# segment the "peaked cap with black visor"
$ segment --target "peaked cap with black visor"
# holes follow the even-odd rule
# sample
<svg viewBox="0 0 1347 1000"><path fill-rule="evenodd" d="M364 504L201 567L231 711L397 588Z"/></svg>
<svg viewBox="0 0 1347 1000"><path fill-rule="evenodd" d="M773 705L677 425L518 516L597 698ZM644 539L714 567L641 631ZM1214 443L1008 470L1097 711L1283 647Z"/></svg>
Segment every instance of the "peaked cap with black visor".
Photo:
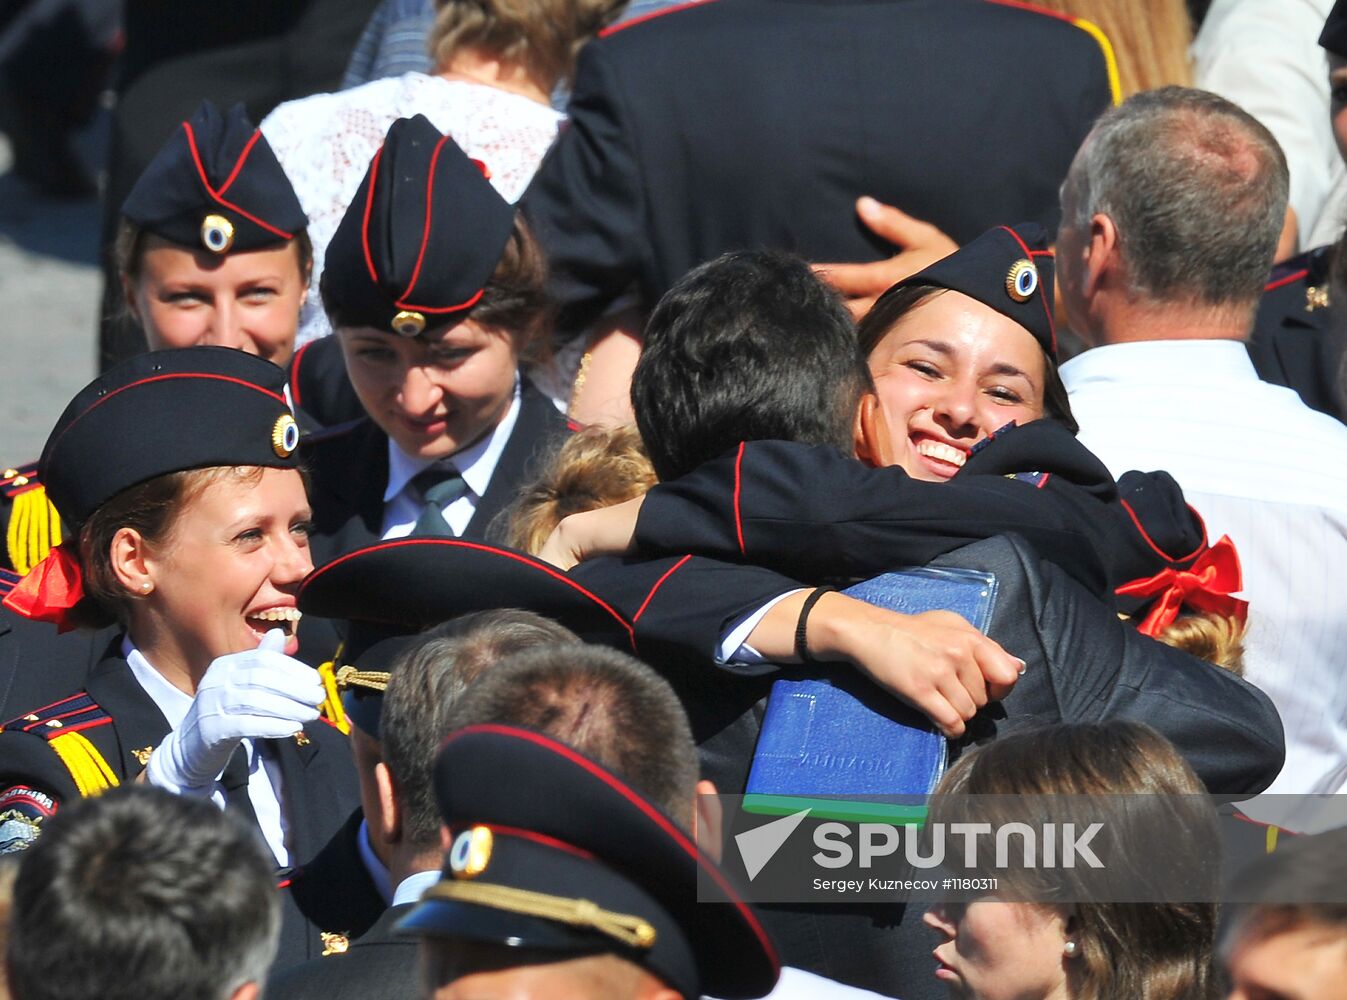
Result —
<svg viewBox="0 0 1347 1000"><path fill-rule="evenodd" d="M500 260L514 226L515 210L489 183L487 166L470 159L451 137L443 135L422 115L393 122L327 249L321 288L324 304L336 327L370 327L409 337L463 318L479 301Z"/></svg>
<svg viewBox="0 0 1347 1000"><path fill-rule="evenodd" d="M302 613L345 621L348 627L340 658L333 668L324 715L342 729L352 722L372 738L379 738L382 697L395 662L423 630L468 613L506 608L534 611L571 629L584 639L599 640L615 634L632 635L632 626L619 612L551 565L515 550L457 538L415 537L383 541L335 558L316 569L302 582L297 603Z"/></svg>
<svg viewBox="0 0 1347 1000"><path fill-rule="evenodd" d="M266 248L289 241L306 228L308 221L287 176L261 131L249 120L240 104L222 116L209 100L175 130L139 178L122 207L122 215L134 225L181 246L204 249L216 255Z"/></svg>
<svg viewBox="0 0 1347 1000"><path fill-rule="evenodd" d="M703 995L731 998L762 997L771 991L781 971L773 944L753 910L729 880L678 825L624 779L562 743L532 730L502 725L471 725L448 736L435 763L434 782L439 812L453 839L440 879L398 927L403 932L524 948L565 958L611 953L642 967L690 999Z"/></svg>
<svg viewBox="0 0 1347 1000"><path fill-rule="evenodd" d="M298 469L299 429L285 398L285 372L268 361L228 347L193 347L158 351L136 356L109 370L80 391L61 414L46 443L38 468L49 497L64 522L75 531L102 505L129 488L167 474L200 468L252 466ZM24 616L64 626L65 614L83 596L81 569L68 541L55 547L6 598L6 605Z"/></svg>
<svg viewBox="0 0 1347 1000"><path fill-rule="evenodd" d="M1054 256L1048 245L1045 230L1035 222L1012 226L999 226L989 230L958 250L896 284L893 289L915 286L933 286L958 291L973 298L1025 328L1051 358L1056 359L1057 345L1054 315Z"/></svg>

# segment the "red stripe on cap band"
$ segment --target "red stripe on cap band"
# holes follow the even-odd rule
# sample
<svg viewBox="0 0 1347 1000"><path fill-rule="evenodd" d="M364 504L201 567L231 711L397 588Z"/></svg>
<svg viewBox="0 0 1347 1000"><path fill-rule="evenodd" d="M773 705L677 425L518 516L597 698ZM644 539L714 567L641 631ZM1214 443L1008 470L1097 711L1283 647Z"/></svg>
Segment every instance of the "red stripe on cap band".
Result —
<svg viewBox="0 0 1347 1000"><path fill-rule="evenodd" d="M395 306L400 309L412 310L434 314L442 314L456 312L474 306L482 297L485 289L481 289L468 299L461 303L455 305L442 307L433 307L409 303L401 300L395 302Z"/></svg>
<svg viewBox="0 0 1347 1000"><path fill-rule="evenodd" d="M495 834L522 839L571 854L588 861L592 861L596 858L592 853L553 837L520 828L489 823L473 823L469 822L469 826L485 826Z"/></svg>
<svg viewBox="0 0 1347 1000"><path fill-rule="evenodd" d="M189 122L184 122L183 127L187 137L190 152L202 183L208 193L215 201L258 226L286 240L294 239L293 234L273 226L224 198L210 184L197 147L193 128Z"/></svg>
<svg viewBox="0 0 1347 1000"><path fill-rule="evenodd" d="M711 863L688 838L686 834L639 794L613 775L567 746L539 733L513 727L495 724L478 724L465 727L445 739L441 749L458 739L476 732L491 733L530 741L568 760L613 789L644 815L691 857L716 884L753 932L774 965L779 967L779 960L770 939L752 911L717 866Z"/></svg>
<svg viewBox="0 0 1347 1000"><path fill-rule="evenodd" d="M418 280L428 245L433 213L433 194L436 165L442 149L448 140L448 136L443 136L433 150L428 169L425 211L421 244L416 262L408 285L398 298L403 301L410 294Z"/></svg>
<svg viewBox="0 0 1347 1000"><path fill-rule="evenodd" d="M1134 526L1148 547L1163 559L1172 562L1185 562L1198 556L1208 546L1208 538L1204 522L1196 510L1189 505L1187 509L1197 517L1202 530L1202 536L1201 541L1193 551L1185 555L1176 557L1164 551L1152 538L1143 525L1139 517L1132 506L1125 498L1119 501L1132 521Z"/></svg>

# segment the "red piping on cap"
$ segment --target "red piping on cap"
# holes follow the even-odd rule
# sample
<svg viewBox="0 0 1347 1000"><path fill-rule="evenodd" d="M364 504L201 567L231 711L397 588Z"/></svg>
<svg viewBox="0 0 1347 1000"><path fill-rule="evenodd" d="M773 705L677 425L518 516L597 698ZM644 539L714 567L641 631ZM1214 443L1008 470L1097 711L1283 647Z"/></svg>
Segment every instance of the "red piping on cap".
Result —
<svg viewBox="0 0 1347 1000"><path fill-rule="evenodd" d="M382 144L372 159L369 171L369 182L363 216L361 234L364 257L372 281L377 287L379 279L372 257L369 245L369 226L372 209L372 202L377 181L380 162L384 146Z"/></svg>
<svg viewBox="0 0 1347 1000"><path fill-rule="evenodd" d="M1038 290L1038 296L1044 308L1051 336L1051 353L1055 355L1057 351L1057 339L1055 329L1055 324L1052 312L1052 306L1047 302L1041 281ZM1037 256L1044 256L1053 257L1052 252L1047 250L1035 251L1031 250L1014 230L1006 226L999 227L1009 234L1031 260Z"/></svg>
<svg viewBox="0 0 1347 1000"><path fill-rule="evenodd" d="M1190 505L1186 505L1189 512L1196 517L1201 528L1201 540L1197 547L1186 555L1177 557L1173 556L1166 552L1154 541L1146 530L1132 506L1125 498L1119 501L1132 521L1134 526L1148 547L1163 559L1170 562L1186 562L1197 557L1208 545L1208 536L1204 521L1200 514Z"/></svg>
<svg viewBox="0 0 1347 1000"><path fill-rule="evenodd" d="M224 195L232 185L241 171L248 157L261 135L260 130L256 130L246 144L229 176L219 190L219 195Z"/></svg>
<svg viewBox="0 0 1347 1000"><path fill-rule="evenodd" d="M422 538L397 539L346 554L326 564L309 575L299 589L301 596L312 582L344 562L363 554L411 545L444 545L486 552L514 560L548 575L583 595L610 615L627 633L633 649L635 648L634 629L618 612L605 602L554 567L525 555L482 544L465 541L460 539Z"/></svg>
<svg viewBox="0 0 1347 1000"><path fill-rule="evenodd" d="M197 372L163 374L142 379L114 390L99 398L71 421L53 441L49 442L48 449L53 450L63 437L78 423L90 414L99 406L125 391L139 386L162 381L178 379L208 379L233 383L257 391L274 399L288 409L288 405L283 395L272 392L253 383L234 377Z"/></svg>
<svg viewBox="0 0 1347 1000"><path fill-rule="evenodd" d="M756 937L772 964L778 968L780 964L774 947L755 915L722 873L688 838L686 834L639 794L612 774L565 745L537 732L496 724L479 724L465 727L447 737L441 745L442 749L457 739L478 732L496 734L530 741L568 760L613 789L644 815L696 862L706 875L714 881Z"/></svg>
<svg viewBox="0 0 1347 1000"><path fill-rule="evenodd" d="M258 226L286 240L292 240L295 235L271 225L224 198L221 192L216 191L210 184L201 159L196 142L193 128L189 122L185 122L181 125L185 131L190 151L201 181L206 190L215 201Z"/></svg>
<svg viewBox="0 0 1347 1000"><path fill-rule="evenodd" d="M425 213L421 243L417 259L409 283L398 299L405 300L417 283L427 249L432 220L432 212L435 171L438 159L445 144L448 140L448 136L442 136L434 149L430 160L427 179Z"/></svg>
<svg viewBox="0 0 1347 1000"><path fill-rule="evenodd" d="M596 859L592 853L553 837L516 827L485 823L476 823L468 822L468 829L477 826L484 826L494 833L529 841L574 855L588 861L592 861Z"/></svg>

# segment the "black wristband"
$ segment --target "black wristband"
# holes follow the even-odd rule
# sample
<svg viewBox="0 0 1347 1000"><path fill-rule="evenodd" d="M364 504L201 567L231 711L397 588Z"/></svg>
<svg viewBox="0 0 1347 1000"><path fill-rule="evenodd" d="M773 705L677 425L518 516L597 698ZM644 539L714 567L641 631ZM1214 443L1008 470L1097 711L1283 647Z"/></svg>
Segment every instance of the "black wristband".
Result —
<svg viewBox="0 0 1347 1000"><path fill-rule="evenodd" d="M816 588L805 600L798 617L794 640L795 652L800 661L806 663L818 662L809 652L807 640L807 627L809 614L819 599L827 593L831 592L836 588L824 586Z"/></svg>

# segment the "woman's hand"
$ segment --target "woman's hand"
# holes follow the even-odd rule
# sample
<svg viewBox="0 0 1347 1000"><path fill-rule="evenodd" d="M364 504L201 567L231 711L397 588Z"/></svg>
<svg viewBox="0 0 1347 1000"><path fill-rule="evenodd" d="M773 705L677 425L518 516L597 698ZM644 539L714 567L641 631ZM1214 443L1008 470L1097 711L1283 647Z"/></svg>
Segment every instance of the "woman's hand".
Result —
<svg viewBox="0 0 1347 1000"><path fill-rule="evenodd" d="M1015 684L1025 665L952 611L934 611L907 616L837 593L828 593L818 600L808 619L806 634L809 653L817 659L845 661L854 664L875 683L924 714L950 738L962 737L968 720L990 701L1002 699ZM763 619L747 641L770 659L795 659L784 652L793 647L795 622L808 592L801 592L779 602Z"/></svg>
<svg viewBox="0 0 1347 1000"><path fill-rule="evenodd" d="M318 718L318 706L326 695L317 671L283 653L286 637L282 629L271 629L256 649L217 657L207 669L183 722L152 754L146 772L148 782L178 793L209 794L237 744L244 738L262 739L287 737L302 729L303 724Z"/></svg>
<svg viewBox="0 0 1347 1000"><path fill-rule="evenodd" d="M571 515L563 519L553 531L538 554L539 558L565 571L588 559L608 555L628 555L634 550L634 535L644 496L611 506Z"/></svg>

